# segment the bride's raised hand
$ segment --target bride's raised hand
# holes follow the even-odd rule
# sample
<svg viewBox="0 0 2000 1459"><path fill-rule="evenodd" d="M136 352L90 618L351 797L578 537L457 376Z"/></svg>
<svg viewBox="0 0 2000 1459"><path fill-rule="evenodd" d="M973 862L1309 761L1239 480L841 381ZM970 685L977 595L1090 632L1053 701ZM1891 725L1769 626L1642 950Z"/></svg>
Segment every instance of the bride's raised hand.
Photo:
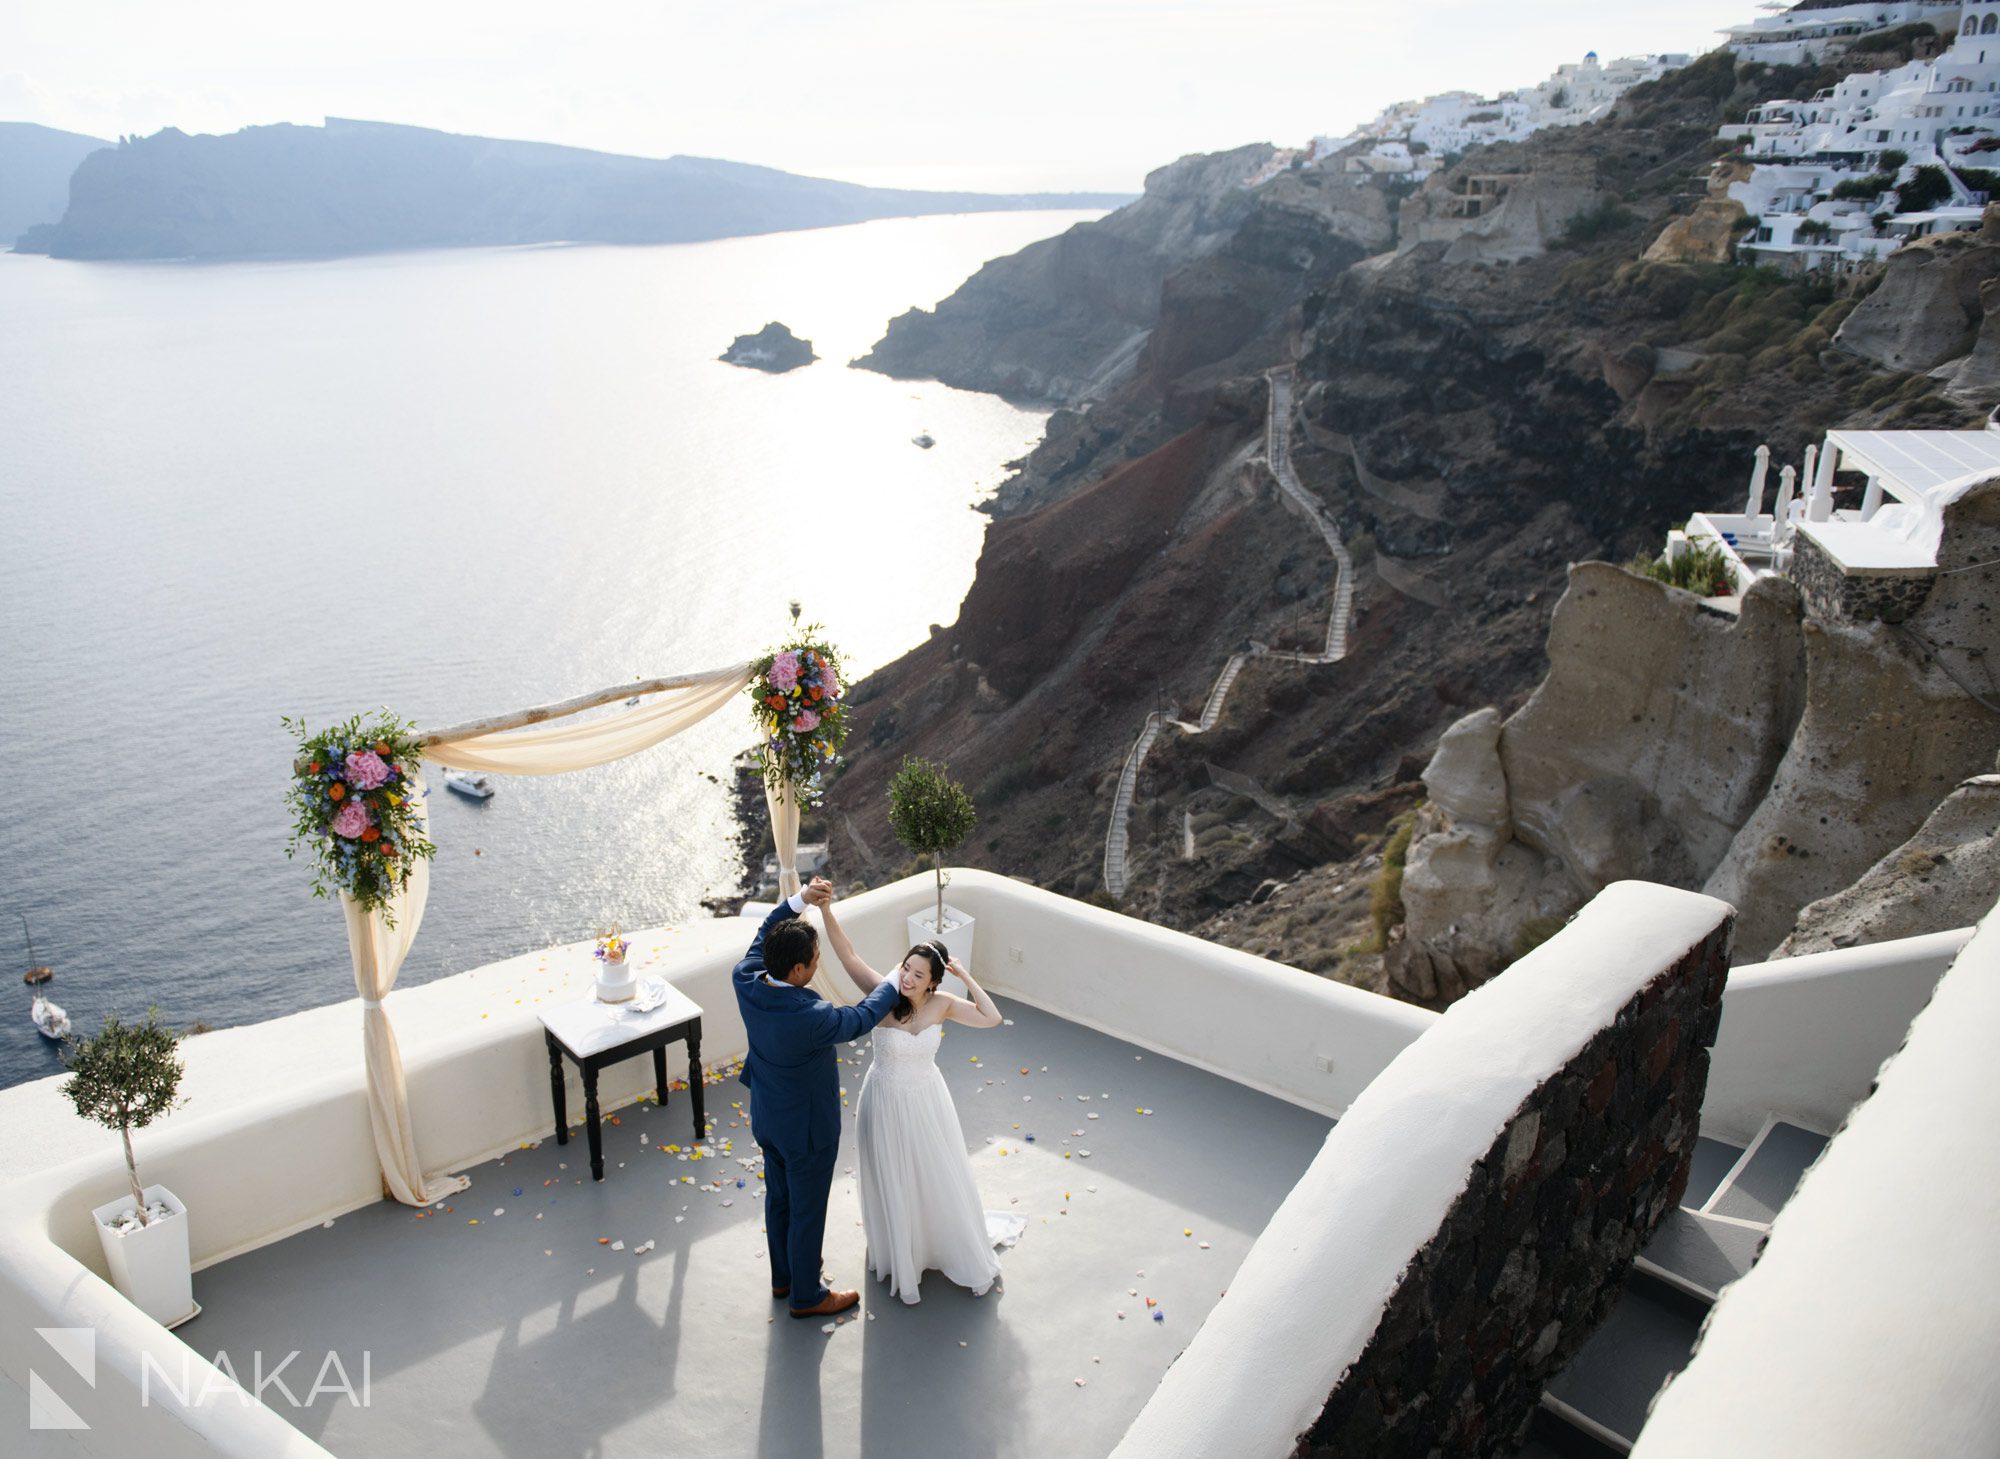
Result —
<svg viewBox="0 0 2000 1459"><path fill-rule="evenodd" d="M969 1005L965 1000L954 999L948 1013L956 1021L970 1027L992 1027L1002 1023L1002 1016L990 996L977 984L964 966L955 959L947 959L947 970L961 979L972 999Z"/></svg>

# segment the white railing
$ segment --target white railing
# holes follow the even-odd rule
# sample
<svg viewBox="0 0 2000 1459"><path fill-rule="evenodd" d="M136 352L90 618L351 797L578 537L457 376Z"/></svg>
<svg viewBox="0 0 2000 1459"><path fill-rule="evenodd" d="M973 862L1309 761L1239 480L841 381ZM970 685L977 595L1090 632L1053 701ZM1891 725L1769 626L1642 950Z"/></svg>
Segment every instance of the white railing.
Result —
<svg viewBox="0 0 2000 1459"><path fill-rule="evenodd" d="M1754 1137L1767 1115L1773 1112L1811 1129L1833 1130L1867 1093L1881 1064L1896 1051L1913 1019L1971 934L1971 928L1736 967L1730 975L1703 1108L1703 1132L1739 1145Z"/></svg>
<svg viewBox="0 0 2000 1459"><path fill-rule="evenodd" d="M1438 1015L979 870L954 871L953 901L977 919L973 960L992 990L1323 1114L1337 1115ZM105 1136L94 1154L6 1182L0 1196L0 1372L19 1391L53 1359L37 1327L90 1327L97 1333L95 1390L66 1384L63 1396L92 1428L64 1437L76 1454L205 1459L330 1459L326 1450L262 1404L244 1404L235 1385L119 1294L107 1280L89 1209L125 1188L117 1140ZM149 1130L142 1153L148 1178L169 1186L190 1206L197 1299L202 1268L382 1199L367 1109L357 1003L326 1008L352 1035L336 1072L300 1084L206 1100ZM495 994L510 976L538 965L534 954L394 994L424 1007L401 1039L413 1121L427 1169L463 1170L549 1132L548 1063L536 1010ZM746 1046L728 974L753 928L733 919L701 925L692 951L667 954L650 968L702 1006L705 1063L731 1063ZM845 901L842 920L865 957L893 961L906 944L905 919L934 893L927 872ZM264 1064L319 1058L326 1025L307 1014L225 1031L237 1057ZM651 1065L639 1059L603 1072L603 1109L617 1109L652 1087ZM154 1381L150 1406L138 1399L147 1367L176 1377L191 1371L193 1403L179 1404ZM24 1085L0 1093L0 1104L34 1103L48 1091ZM549 960L590 966L586 947L550 950ZM687 1107L678 1095L665 1118L683 1130ZM741 1096L711 1089L711 1114ZM632 939L642 948L660 935L641 931Z"/></svg>

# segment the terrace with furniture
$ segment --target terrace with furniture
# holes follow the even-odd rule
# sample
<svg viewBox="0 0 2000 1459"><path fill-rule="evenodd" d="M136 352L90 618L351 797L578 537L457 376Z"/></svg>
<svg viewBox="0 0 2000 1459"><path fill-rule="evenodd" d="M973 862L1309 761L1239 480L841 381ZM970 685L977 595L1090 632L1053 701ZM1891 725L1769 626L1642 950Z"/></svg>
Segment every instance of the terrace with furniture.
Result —
<svg viewBox="0 0 2000 1459"><path fill-rule="evenodd" d="M0 1137L11 1175L0 1203L0 1418L12 1455L654 1454L666 1440L712 1453L1245 1454L1426 1452L1425 1433L1464 1454L1696 1452L1653 1444L1646 1404L1672 1371L1704 1398L1671 1405L1679 1434L1742 1419L1743 1394L1710 1358L1788 1310L1751 1300L1770 1265L1781 1293L1815 1270L1830 1294L1892 1271L1901 1313L1952 1312L1950 1350L1897 1344L1894 1322L1819 1323L1790 1342L1761 1452L1880 1453L1830 1440L1795 1449L1782 1435L1820 1431L1813 1375L1867 1359L1878 1405L1911 1435L1945 1415L1990 1443L2000 1432L1983 1377L2000 1345L1988 1230L1999 1188L1979 1139L2000 1100L1968 1066L1967 1030L1993 1032L1994 935L1956 933L1730 970L1726 905L1636 882L1609 887L1563 932L1440 1016L979 871L957 872L952 899L976 920L975 960L1012 1024L952 1035L943 1058L986 1204L1029 1216L1000 1288L982 1299L931 1282L911 1309L869 1290L857 1321L789 1322L765 1292L754 1148L730 1068L743 1043L726 976L751 927L733 918L632 935L642 965L701 1010L703 1070L669 1043L669 1080L707 1080L705 1140L682 1088L660 1105L649 1058L601 1071L605 1178L592 1180L582 1142L555 1143L543 1013L583 997L592 974L588 947L549 948L403 992L392 999L422 1164L469 1177L470 1188L420 1206L384 1199L354 1001L189 1041L188 1105L146 1135L140 1159L188 1205L201 1314L169 1332L108 1283L89 1212L125 1180L116 1144L65 1115L52 1080L0 1092ZM1917 1056L1930 1139L1862 1141L1842 1179L1865 1184L1891 1155L1899 1201L1818 1210L1819 1172ZM852 898L842 918L865 955L894 957L928 884L913 879ZM866 1288L856 1202L843 1176L829 1221L828 1271ZM1957 1038L1933 1039L1927 999L1969 988ZM1883 1254L1863 1270L1836 1255L1840 1241ZM1908 1239L1910 1216L1960 1242ZM1816 1206L1790 1258L1791 1210ZM88 1372L60 1337L90 1332ZM1705 1339L1688 1360L1700 1313L1720 1294ZM83 1427L30 1428L60 1406Z"/></svg>

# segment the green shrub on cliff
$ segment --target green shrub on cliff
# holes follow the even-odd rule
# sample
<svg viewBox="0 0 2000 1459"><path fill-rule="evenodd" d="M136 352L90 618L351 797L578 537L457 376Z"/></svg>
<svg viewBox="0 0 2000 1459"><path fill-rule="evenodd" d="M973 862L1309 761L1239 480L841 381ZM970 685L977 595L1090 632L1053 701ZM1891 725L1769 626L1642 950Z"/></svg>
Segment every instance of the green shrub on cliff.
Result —
<svg viewBox="0 0 2000 1459"><path fill-rule="evenodd" d="M1407 855L1413 835L1417 806L1398 815L1390 824L1389 835L1382 853L1382 863L1370 888L1370 914L1373 931L1369 951L1379 951L1386 945L1389 930L1406 920L1401 891Z"/></svg>
<svg viewBox="0 0 2000 1459"><path fill-rule="evenodd" d="M1926 165L1917 167L1911 180L1898 187L1897 214L1927 211L1949 200L1953 193L1950 182L1941 166Z"/></svg>
<svg viewBox="0 0 2000 1459"><path fill-rule="evenodd" d="M1558 241L1558 246L1566 248L1582 247L1625 229L1636 221L1636 214L1613 199L1606 199L1594 207L1574 215L1568 220Z"/></svg>
<svg viewBox="0 0 2000 1459"><path fill-rule="evenodd" d="M1704 596L1725 595L1734 592L1734 581L1721 549L1690 541L1681 554L1670 561L1664 556L1657 558L1642 554L1627 565L1630 572Z"/></svg>

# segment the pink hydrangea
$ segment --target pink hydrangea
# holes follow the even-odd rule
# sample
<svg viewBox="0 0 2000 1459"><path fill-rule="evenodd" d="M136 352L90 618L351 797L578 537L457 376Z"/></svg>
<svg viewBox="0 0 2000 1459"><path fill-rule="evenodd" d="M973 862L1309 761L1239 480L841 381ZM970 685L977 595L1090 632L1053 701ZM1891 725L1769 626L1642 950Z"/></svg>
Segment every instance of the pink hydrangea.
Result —
<svg viewBox="0 0 2000 1459"><path fill-rule="evenodd" d="M375 789L385 783L389 775L388 765L372 749L348 753L345 760L345 777L350 786L363 791Z"/></svg>
<svg viewBox="0 0 2000 1459"><path fill-rule="evenodd" d="M349 840L358 839L368 828L371 822L365 807L357 801L351 799L344 802L330 824L335 834Z"/></svg>
<svg viewBox="0 0 2000 1459"><path fill-rule="evenodd" d="M819 716L815 711L808 709L801 712L793 721L794 730L801 733L807 733L817 728L820 722Z"/></svg>
<svg viewBox="0 0 2000 1459"><path fill-rule="evenodd" d="M788 650L775 655L768 677L770 684L781 692L788 694L797 684L800 666L797 651Z"/></svg>
<svg viewBox="0 0 2000 1459"><path fill-rule="evenodd" d="M821 684L823 691L828 698L838 697L841 688L836 669L829 663L821 672Z"/></svg>

